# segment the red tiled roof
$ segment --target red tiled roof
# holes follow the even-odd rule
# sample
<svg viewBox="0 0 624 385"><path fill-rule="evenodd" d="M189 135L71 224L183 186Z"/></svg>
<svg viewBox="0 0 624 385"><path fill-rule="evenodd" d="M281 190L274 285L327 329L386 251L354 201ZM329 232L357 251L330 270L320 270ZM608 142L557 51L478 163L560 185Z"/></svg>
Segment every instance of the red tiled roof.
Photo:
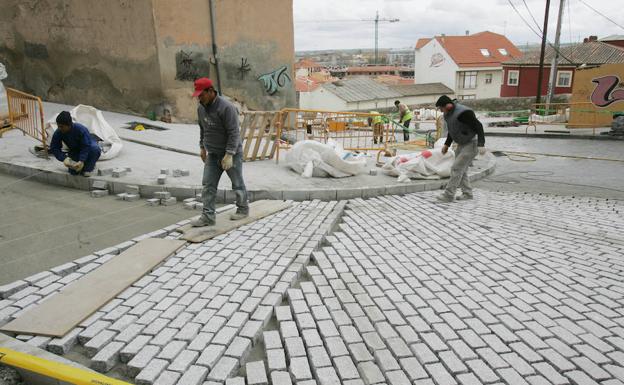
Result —
<svg viewBox="0 0 624 385"><path fill-rule="evenodd" d="M378 82L389 85L398 85L405 84L409 85L414 83L414 79L406 78L396 75L379 75L374 79Z"/></svg>
<svg viewBox="0 0 624 385"><path fill-rule="evenodd" d="M476 34L464 36L436 36L435 38L448 53L459 67L495 67L500 66L502 62L508 61L514 58L522 56L520 51L505 36L487 31L476 33ZM480 49L488 49L490 56L484 56ZM506 49L507 55L502 54L498 49Z"/></svg>
<svg viewBox="0 0 624 385"><path fill-rule="evenodd" d="M379 65L381 66L374 66L352 67L348 67L346 72L349 73L375 72L392 72L397 71L400 69L398 67L392 66L383 66Z"/></svg>
<svg viewBox="0 0 624 385"><path fill-rule="evenodd" d="M312 91L318 88L320 85L319 83L313 80L308 77L297 77L295 83L295 87L297 92L307 92Z"/></svg>
<svg viewBox="0 0 624 385"><path fill-rule="evenodd" d="M419 49L423 47L425 45L430 41L433 40L430 38L420 38L416 43L415 49Z"/></svg>
<svg viewBox="0 0 624 385"><path fill-rule="evenodd" d="M316 62L312 60L308 59L302 59L295 63L295 67L296 69L305 68L321 68L322 66Z"/></svg>

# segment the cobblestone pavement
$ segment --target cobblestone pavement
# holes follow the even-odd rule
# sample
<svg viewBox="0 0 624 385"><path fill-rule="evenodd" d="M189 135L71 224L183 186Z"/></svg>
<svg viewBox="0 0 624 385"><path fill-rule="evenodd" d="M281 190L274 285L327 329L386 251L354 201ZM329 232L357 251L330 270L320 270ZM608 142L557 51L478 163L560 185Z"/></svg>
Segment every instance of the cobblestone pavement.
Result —
<svg viewBox="0 0 624 385"><path fill-rule="evenodd" d="M421 384L624 384L624 202L601 199L560 197L533 194L477 192L475 200L449 204L436 204L433 192L342 202L307 202L204 243L188 246L128 289L63 339L18 337L59 354L77 350L90 357L92 367L103 372L118 370L138 384ZM0 323L8 320L121 251L128 243L0 289ZM149 236L177 237L174 226Z"/></svg>

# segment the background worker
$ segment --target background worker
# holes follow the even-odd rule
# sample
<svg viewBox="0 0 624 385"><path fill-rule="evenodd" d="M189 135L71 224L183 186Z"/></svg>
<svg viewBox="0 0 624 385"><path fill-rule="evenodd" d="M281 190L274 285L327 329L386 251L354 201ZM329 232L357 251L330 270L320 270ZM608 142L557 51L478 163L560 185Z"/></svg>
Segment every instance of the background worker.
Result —
<svg viewBox="0 0 624 385"><path fill-rule="evenodd" d="M374 144L377 144L379 139L379 143L383 143L383 117L376 111L370 111L369 114L377 114L368 118L369 126L373 126L373 134Z"/></svg>
<svg viewBox="0 0 624 385"><path fill-rule="evenodd" d="M485 147L485 138L482 123L477 119L473 110L452 100L448 96L442 95L436 103L436 107L444 114L444 119L448 128L448 133L446 141L442 149L442 153L446 154L453 141L457 142L457 149L455 153L455 159L451 169L451 173L449 181L445 190L437 199L444 202L451 202L455 200L455 194L458 187L462 189L462 195L456 198L459 200L465 200L473 198L472 188L467 173L469 166L477 154L484 155L486 151Z"/></svg>
<svg viewBox="0 0 624 385"><path fill-rule="evenodd" d="M394 103L399 112L400 123L404 126L403 130L404 140L406 142L410 140L410 130L409 132L410 123L413 117L412 111L408 107L408 106L402 103L398 99Z"/></svg>
<svg viewBox="0 0 624 385"><path fill-rule="evenodd" d="M50 146L50 152L67 167L70 174L90 177L101 154L101 150L86 127L79 123L74 123L68 111L63 111L56 117L56 122L58 127L53 134ZM67 154L61 150L64 143L68 149Z"/></svg>
<svg viewBox="0 0 624 385"><path fill-rule="evenodd" d="M227 173L231 181L233 190L236 196L237 212L231 215L230 220L236 220L243 219L249 215L249 209L247 193L243 178L242 142L240 137L239 116L236 107L231 103L218 95L210 79L206 78L199 78L194 82L195 90L193 96L199 99L198 118L200 129L200 155L204 165L202 197L203 203L203 212L199 218L191 222L193 227L211 226L215 224L215 202L218 185L223 172Z"/></svg>

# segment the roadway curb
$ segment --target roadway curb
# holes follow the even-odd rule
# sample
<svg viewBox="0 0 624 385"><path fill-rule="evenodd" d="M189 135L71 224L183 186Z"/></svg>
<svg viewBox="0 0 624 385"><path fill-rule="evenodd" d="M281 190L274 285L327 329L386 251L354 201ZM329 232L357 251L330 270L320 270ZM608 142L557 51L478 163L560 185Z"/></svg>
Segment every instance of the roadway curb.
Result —
<svg viewBox="0 0 624 385"><path fill-rule="evenodd" d="M538 138L561 139L586 139L590 140L613 141L624 141L624 136L598 135L586 135L564 134L534 134L514 133L492 132L485 132L486 136L497 137L529 138Z"/></svg>
<svg viewBox="0 0 624 385"><path fill-rule="evenodd" d="M446 186L447 179L417 180L406 183L400 183L384 186L367 186L356 188L289 190L248 190L249 201L254 201L266 199L301 201L311 200L332 201L360 198L364 199L384 195L396 195L441 189ZM0 172L19 177L44 183L87 191L91 190L94 182L102 181L107 183L110 194L125 193L128 185L137 186L137 183L125 182L117 182L97 177L86 178L67 174L69 173L51 171L18 164L0 161ZM182 199L194 197L201 192L201 186L174 186L138 184L141 198L152 198L157 191L167 191L177 198ZM496 161L493 156L484 167L474 167L469 170L469 177L471 181L479 180L494 172ZM217 202L221 203L235 201L235 193L231 190L218 190L217 197Z"/></svg>

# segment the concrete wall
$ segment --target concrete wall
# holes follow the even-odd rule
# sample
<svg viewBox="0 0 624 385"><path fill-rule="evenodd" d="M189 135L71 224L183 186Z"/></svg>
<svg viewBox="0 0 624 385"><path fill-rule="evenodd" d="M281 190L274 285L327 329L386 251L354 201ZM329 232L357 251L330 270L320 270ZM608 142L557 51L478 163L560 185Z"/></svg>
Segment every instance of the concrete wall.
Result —
<svg viewBox="0 0 624 385"><path fill-rule="evenodd" d="M222 93L243 102L252 110L273 110L295 106L294 69L294 42L292 0L214 0L217 52L220 70ZM172 104L174 116L192 118L196 115L196 101L191 100L192 80L197 77L206 76L214 80L216 85L217 73L212 52L209 0L186 0L183 7L177 2L166 0L153 0L155 23L163 88L168 101ZM266 74L265 79L270 89L265 88L265 82L259 78Z"/></svg>
<svg viewBox="0 0 624 385"><path fill-rule="evenodd" d="M176 119L187 121L196 119L196 101L191 99L192 81L197 77L208 76L216 80L211 38L209 0L188 0L181 2L166 0L3 0L0 15L0 62L5 63L10 76L4 84L39 95L47 100L71 104L90 104L102 109L133 112L144 115L168 108ZM214 0L216 33L222 90L224 94L243 102L251 109L272 110L295 105L294 74L294 42L292 0Z"/></svg>
<svg viewBox="0 0 624 385"><path fill-rule="evenodd" d="M415 49L415 61L414 74L415 84L420 84L440 82L452 89L456 89L456 72L459 68L443 47L434 38L428 43L419 49Z"/></svg>
<svg viewBox="0 0 624 385"><path fill-rule="evenodd" d="M123 111L133 111L144 114L155 101L161 100L160 74L155 40L151 0L111 0L107 1L83 0L3 0L0 15L0 61L6 65L9 77L4 81L5 85L33 93L47 100L71 104L90 104L102 108Z"/></svg>
<svg viewBox="0 0 624 385"><path fill-rule="evenodd" d="M347 102L322 87L318 87L316 90L309 92L300 92L299 101L299 108L302 109L321 110L330 111L348 111L348 106Z"/></svg>

